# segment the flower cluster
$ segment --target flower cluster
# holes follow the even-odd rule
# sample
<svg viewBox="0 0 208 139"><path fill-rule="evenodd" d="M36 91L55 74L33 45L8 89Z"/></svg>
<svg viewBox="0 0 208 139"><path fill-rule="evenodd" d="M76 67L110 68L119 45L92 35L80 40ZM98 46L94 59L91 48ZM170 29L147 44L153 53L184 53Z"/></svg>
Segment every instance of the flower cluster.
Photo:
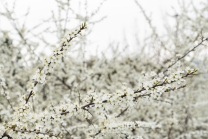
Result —
<svg viewBox="0 0 208 139"><path fill-rule="evenodd" d="M9 122L5 127L5 128L10 136L19 136L16 133L22 132L21 137L32 136L45 138L51 137L58 138L62 138L63 132L60 130L62 126L66 125L66 120L74 117L82 119L86 119L92 126L87 127L85 124L85 129L87 130L86 135L90 137L101 138L106 138L106 135L111 136L119 136L121 137L126 136L131 139L135 136L131 135L131 131L138 127L147 127L151 128L154 126L159 127L161 126L151 123L145 123L137 121L121 122L119 118L125 111L130 111L137 102L139 98L158 98L161 94L167 92L171 90L180 89L180 84L177 83L180 77L182 79L188 76L192 75L196 73L196 69L186 69L188 70L172 73L164 78L163 76L156 77L156 74L151 74L147 77L155 77L151 80L150 80L147 86L141 86L141 88L135 91L131 89L124 86L122 90L117 90L116 93L104 94L96 93L92 91L87 93L87 95L83 101L87 104L81 105L78 103L71 102L71 99L66 99L68 103L53 107L50 111L46 111L43 113L37 114L32 112L32 107L31 103L22 103L20 107L15 108L15 112L13 116L12 122ZM95 124L92 120L95 116L98 121ZM124 134L119 134L124 131L127 132ZM155 93L160 94L155 97ZM51 126L56 128L50 129ZM147 79L145 82L148 83ZM23 100L25 99L23 96ZM176 86L179 85L179 87ZM163 86L163 88L160 87Z"/></svg>
<svg viewBox="0 0 208 139"><path fill-rule="evenodd" d="M95 139L104 138L109 138L113 137L133 139L142 139L142 136L136 135L138 136L134 136L132 133L132 131L137 129L138 128L149 128L151 129L160 128L160 125L155 124L157 123L145 122L138 121L130 122L124 122L117 119L113 117L108 117L108 119L100 119L101 121L99 125L91 125L87 131L89 139L90 138L97 138Z"/></svg>
<svg viewBox="0 0 208 139"><path fill-rule="evenodd" d="M134 139L151 138L166 138L170 139L181 138L206 138L208 133L207 118L207 78L207 74L203 73L202 65L208 65L206 57L201 56L202 51L196 47L206 44L205 43L208 39L202 37L197 43L198 38L183 38L187 35L186 27L190 27L195 37L198 27L198 20L204 23L206 18L197 19L195 23L189 16L182 18L176 18L184 21L177 24L177 34L167 39L158 35L156 29L149 23L153 31L153 37L146 41L151 45L145 46L145 49L150 47L155 41L159 42L150 51L154 48L153 57L146 53L146 51L139 52L134 55L123 56L118 50L114 50L114 55L112 59L93 57L89 59L84 59L84 57L75 58L65 55L69 49L73 39L77 37L87 27L84 23L77 29L71 30L69 34L64 37L60 47L55 48L51 56L43 59L43 64L39 66L37 58L33 50L34 44L30 42L28 38L24 36L24 32L16 28L21 40L21 47L25 46L28 51L30 60L21 51L20 46L12 42L9 35L4 35L0 42L0 50L1 54L0 65L0 138L20 138L43 139L47 138L58 139L69 138L74 139L89 138L93 139L120 138ZM188 19L193 21L191 26L181 26L185 23L184 19ZM195 61L197 56L203 59L203 64L199 61ZM87 15L86 20L89 21L91 17ZM82 51L78 51L79 55L84 55ZM143 15L148 19L143 9ZM201 17L205 13L199 12ZM63 9L68 4L64 3ZM36 74L31 79L32 73ZM186 16L185 12L180 16ZM76 43L83 45L88 43ZM195 55L188 55L193 52ZM62 1L57 1L61 5ZM206 25L201 26L206 29ZM178 55L176 51L182 54ZM196 46L192 46L196 42ZM188 66L192 67L185 69Z"/></svg>
<svg viewBox="0 0 208 139"><path fill-rule="evenodd" d="M52 72L53 70L57 65L57 64L61 62L61 58L62 58L70 45L71 40L75 38L79 34L80 34L82 30L86 29L86 25L85 23L80 26L80 28L73 31L68 35L70 36L66 36L62 44L62 47L58 49L54 50L53 55L45 60L43 65L45 66L41 69L38 69L33 79L33 82L30 82L29 89L28 88L29 95L27 98L24 94L21 100L21 103L19 107L14 108L14 111L12 121L7 123L4 128L5 128L5 133L1 136L6 136L16 138L26 138L30 137L41 138L61 138L61 134L55 127L53 130L49 128L51 124L52 125L58 125L60 124L60 120L61 114L56 115L52 114L49 112L44 112L47 114L37 114L33 112L32 105L29 101L30 97L35 96L38 89L38 88L37 84L41 84L45 83L46 77L47 74ZM2 89L5 85L3 77L1 81ZM63 109L62 107L62 111L63 113ZM9 98L6 99L9 100Z"/></svg>
<svg viewBox="0 0 208 139"><path fill-rule="evenodd" d="M38 82L39 83L45 83L46 77L47 74L52 72L57 65L61 62L61 59L70 46L70 42L81 33L82 30L86 29L86 25L84 22L79 28L79 29L72 30L68 35L69 36L64 37L63 42L62 40L62 45L61 47L56 49L53 51L53 55L48 58L45 58L44 60L43 67L42 69L38 69L35 74L34 79L30 86L29 92L29 96L25 99L27 104L31 96L34 96L36 92Z"/></svg>

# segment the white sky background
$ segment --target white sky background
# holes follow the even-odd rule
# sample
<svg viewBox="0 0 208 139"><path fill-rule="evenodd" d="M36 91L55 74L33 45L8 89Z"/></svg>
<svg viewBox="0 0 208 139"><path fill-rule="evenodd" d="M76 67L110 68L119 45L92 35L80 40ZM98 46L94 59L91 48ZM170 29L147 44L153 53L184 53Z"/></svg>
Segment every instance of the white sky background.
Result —
<svg viewBox="0 0 208 139"><path fill-rule="evenodd" d="M101 17L106 15L108 17L103 21L96 25L89 39L93 42L92 43L89 48L86 48L86 52L91 54L95 54L95 50L98 48L99 51L105 51L109 45L110 42L120 43L120 45L125 45L124 43L125 37L127 42L129 46L135 46L135 41L134 39L135 33L138 33L140 38L144 37L148 32L149 27L140 10L133 0L107 0L103 5L100 12ZM151 19L153 20L153 24L158 29L157 31L161 34L163 26L165 24L164 17L168 14L174 15L173 9L170 7L177 7L178 4L176 0L137 0L143 7L148 15L151 15ZM26 24L30 25L38 23L43 19L47 19L51 14L51 10L54 10L56 5L52 0L16 0L18 14L24 14L27 10L27 8L30 8L30 19ZM98 5L98 0L88 0L89 7L94 7L95 10ZM136 47L129 47L128 51L135 51ZM2 20L0 17L0 26L6 26ZM2 0L0 1L4 2L7 0Z"/></svg>
<svg viewBox="0 0 208 139"><path fill-rule="evenodd" d="M104 21L97 27L96 34L99 34L99 32L103 32L101 34L105 36L105 38L104 38L97 36L96 40L100 40L97 42L101 42L103 41L103 39L106 46L109 41L111 42L116 40L118 42L123 43L125 38L129 46L135 46L135 38L136 32L139 37L142 40L149 30L149 26L146 21L141 11L137 5L135 4L134 0L109 0L103 8L103 12L108 14L108 18ZM163 16L165 15L165 11L170 11L171 10L171 6L176 6L177 2L174 0L170 1L164 0L138 0L138 1L142 6L146 12L147 15L150 15L154 25L158 28L158 32L161 32L165 21L163 21ZM134 51L136 47L129 47L130 51ZM102 30L101 31L101 26L107 26Z"/></svg>

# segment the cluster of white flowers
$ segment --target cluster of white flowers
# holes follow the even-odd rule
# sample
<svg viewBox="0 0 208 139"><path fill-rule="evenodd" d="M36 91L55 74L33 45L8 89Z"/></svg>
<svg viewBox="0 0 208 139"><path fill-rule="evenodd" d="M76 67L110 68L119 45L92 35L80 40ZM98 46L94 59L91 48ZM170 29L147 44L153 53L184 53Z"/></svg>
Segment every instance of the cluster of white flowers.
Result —
<svg viewBox="0 0 208 139"><path fill-rule="evenodd" d="M95 123L89 127L85 126L86 130L87 130L86 135L90 137L100 138L108 136L120 136L118 137L126 136L129 138L134 137L129 132L134 129L138 127L152 127L157 125L150 123L144 123L136 121L134 122L118 122L120 115L128 109L128 112L133 107L139 98L153 98L155 99L161 96L162 93L181 88L181 84L178 83L179 80L183 80L187 76L195 74L197 70L195 69L188 69L184 71L176 71L175 73L169 72L171 73L165 76L161 74L157 77L156 73L152 73L144 75L144 79L141 79L148 85L144 86L140 85L140 89L134 91L124 85L122 90L118 90L114 93L98 93L91 91L88 92L83 100L84 104L82 105L76 102L71 102L71 99L66 99L68 103L64 103L61 105L53 107L50 111L46 111L43 113L37 114L33 112L32 106L30 102L26 103L23 101L27 98L23 97L22 103L19 107L15 108L12 121L6 124L5 128L10 136L17 137L21 133L19 137L34 136L38 138L49 138L47 137L61 138L63 133L62 133L60 125L66 125L65 122L69 119L75 117L85 119L92 124L91 121L95 116L98 121L96 125ZM36 84L29 89L34 92ZM56 128L50 129L51 126L60 128ZM125 131L127 132L124 134L119 134L124 132ZM34 82L38 84L38 81Z"/></svg>
<svg viewBox="0 0 208 139"><path fill-rule="evenodd" d="M78 28L80 29L75 29L68 33L68 36L64 37L63 41L62 42L62 46L60 48L56 48L53 52L53 55L48 58L46 58L44 59L43 68L37 70L32 83L29 84L31 84L28 91L29 91L29 96L26 98L25 99L27 104L31 96L34 96L36 93L37 88L37 84L40 83L42 84L45 83L46 79L46 75L49 73L53 72L54 69L59 63L60 65L61 59L70 46L70 42L76 37L77 37L77 35L81 34L81 31L85 29L86 29L86 23L84 23Z"/></svg>
<svg viewBox="0 0 208 139"><path fill-rule="evenodd" d="M138 126L138 122L127 122L129 126L124 122L122 125L120 122L116 122L120 111L122 114L122 110L131 109L136 102L138 98L149 97L158 98L162 93L177 89L182 86L177 87L179 78L183 79L184 78L190 75L195 74L196 69L186 69L188 70L172 73L166 77L160 75L160 77L156 78L156 74L154 74L154 78L149 81L149 85L146 88L142 87L136 91L133 90L124 86L122 90L117 90L116 93L109 94L105 93L106 94L97 93L92 91L88 92L86 97L84 99L85 105L81 105L78 103L72 103L71 100L66 100L70 103L63 104L53 108L56 114L55 115L51 113L47 113L47 116L43 116L45 120L53 122L53 124L64 124L64 119L69 119L73 117L77 117L88 120L90 121L95 115L99 122L90 126L88 131L89 135L95 137L100 138L105 137L106 133L113 136L117 135L128 128L133 129ZM40 119L44 119L37 116L34 121L38 121ZM149 123L148 127L152 127L154 124ZM154 93L161 94L155 97ZM113 111L114 111L113 115L108 114ZM44 120L44 125L41 127L46 127ZM132 135L125 133L130 137ZM147 126L142 124L144 128ZM156 79L157 83L154 83ZM47 124L48 127L51 124ZM45 133L44 131L39 133ZM31 121L30 119L26 121ZM149 75L153 75L152 73ZM175 85L171 85L175 83ZM163 86L163 88L160 87ZM39 123L41 122L36 122ZM92 130L93 127L93 132Z"/></svg>
<svg viewBox="0 0 208 139"><path fill-rule="evenodd" d="M24 95L22 97L21 102L18 107L14 108L14 112L12 116L12 120L5 125L4 127L5 129L4 136L7 136L15 138L26 138L30 137L35 138L61 138L61 136L60 132L56 128L50 129L50 125L58 125L62 123L60 117L61 119L61 114L54 114L45 111L45 114L42 113L38 114L34 113L33 110L32 105L29 101L30 97L32 97L36 95L38 89L37 85L38 83L42 84L45 83L46 77L47 74L53 71L54 67L61 61L60 59L64 56L64 52L67 50L70 45L70 41L75 38L79 34L80 34L82 30L86 29L86 25L84 22L79 28L74 31L71 32L64 40L61 48L55 50L52 56L45 60L43 65L44 65L43 69L38 69L35 76L32 83L31 81L28 89L29 95L28 97ZM5 78L1 78L1 89L4 93L3 87L5 86L4 79ZM66 106L64 106L65 107L60 109L62 113ZM9 98L6 99L9 100Z"/></svg>
<svg viewBox="0 0 208 139"><path fill-rule="evenodd" d="M203 39L190 49L189 47L194 43L185 37L182 41L175 37L175 48L171 47L165 50L164 54L155 52L154 59L142 52L138 54L124 57L120 57L119 50L112 59L93 57L89 59L74 58L65 55L70 47L71 40L77 37L86 26L84 23L78 28L71 31L68 35L63 38L61 47L55 48L51 56L43 59L43 65L35 64L30 68L27 63L17 46L13 46L8 34L5 38L5 42L1 43L0 39L0 51L2 55L0 62L0 138L7 139L17 138L46 139L55 139L70 138L74 139L89 138L93 139L120 138L134 139L157 138L175 139L176 138L206 138L208 134L207 117L207 77L200 73L202 69L192 61L181 59L187 55L189 51L205 42L208 39ZM165 47L169 45L168 41L159 36L154 29L153 41L157 40ZM183 55L174 55L175 51L183 51L178 47L187 45L188 52ZM30 55L37 58L33 51L29 51ZM23 38L26 46L31 43ZM162 60L155 64L155 57ZM163 58L159 56L167 54L171 55ZM37 60L32 59L30 65ZM187 34L181 33L181 37ZM35 75L30 79L34 71ZM197 24L192 25L198 28ZM79 55L84 55L81 51ZM190 31L196 32L194 29ZM143 60L144 56L147 59ZM188 66L192 67L185 69Z"/></svg>
<svg viewBox="0 0 208 139"><path fill-rule="evenodd" d="M186 86L185 78L196 73L196 69L188 68L185 70L176 69L178 70L169 69L166 74L161 73L157 74L154 72L142 74L140 76L139 82L136 90L131 89L124 83L122 89L115 91L115 93L105 92L88 91L83 97L80 103L75 99L71 99L73 96L66 94L61 104L55 104L55 106L48 106L50 109L42 111L41 113L35 111L32 103L30 102L25 103L27 96L23 95L22 100L21 98L19 106L14 108L14 112L10 121L5 124L3 128L1 126L2 136L7 136L15 138L63 138L67 133L63 130L68 124L69 120L82 119L83 124L78 126L72 126L67 128L67 132L73 133L74 130L85 133L85 137L92 138L108 138L112 137L125 138L143 138L138 134L134 135L132 131L142 128L148 128L152 130L155 130L162 127L165 123L161 124L154 122L145 122L143 121L123 119L123 115L134 113L134 107L143 99L152 100L160 100L165 93L183 88ZM32 97L39 89L37 86L38 83L45 83L46 74L50 72L47 70L38 70L38 77L36 77L29 87L28 91L33 92ZM44 67L50 67L52 65L50 60L46 60ZM59 55L58 50L56 50L53 55ZM74 138L79 136L72 135ZM166 124L174 124L170 122Z"/></svg>
<svg viewBox="0 0 208 139"><path fill-rule="evenodd" d="M137 129L135 128L148 128L152 129L155 128L159 128L162 126L155 124L157 123L145 122L138 121L130 122L125 122L114 117L108 117L108 119L104 118L99 120L101 121L99 125L91 125L87 131L89 139L90 138L97 138L95 139L104 138L109 138L113 137L122 138L130 138L139 139L143 137L138 135L135 137L132 133L132 131Z"/></svg>

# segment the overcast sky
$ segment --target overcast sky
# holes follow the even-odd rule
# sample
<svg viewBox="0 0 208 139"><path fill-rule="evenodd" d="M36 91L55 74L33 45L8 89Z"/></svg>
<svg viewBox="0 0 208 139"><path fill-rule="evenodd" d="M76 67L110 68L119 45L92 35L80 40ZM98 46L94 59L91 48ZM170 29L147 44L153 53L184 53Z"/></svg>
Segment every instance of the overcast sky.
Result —
<svg viewBox="0 0 208 139"><path fill-rule="evenodd" d="M118 42L123 43L124 39L126 38L127 43L131 45L135 43L133 39L136 32L141 37L148 33L147 32L148 26L146 21L145 21L140 9L138 7L133 0L107 0L103 5L100 12L100 16L108 16L105 20L95 26L94 30L90 37L93 43L90 49L94 49L95 47L99 47L99 49L105 50L110 42ZM165 23L164 18L168 14L174 14L172 7L177 7L177 0L137 0L142 5L146 12L151 18L154 24L158 29L160 31ZM31 20L26 23L30 24L34 24L39 21L43 19L47 19L51 13L51 10L54 10L55 4L52 0L16 0L17 6L17 10L20 14L25 12L29 6L30 12ZM96 0L89 0L88 6L96 9L100 0L94 1ZM0 26L5 26L1 20L0 22ZM6 2L6 0L2 0L2 2ZM73 1L76 2L76 0Z"/></svg>

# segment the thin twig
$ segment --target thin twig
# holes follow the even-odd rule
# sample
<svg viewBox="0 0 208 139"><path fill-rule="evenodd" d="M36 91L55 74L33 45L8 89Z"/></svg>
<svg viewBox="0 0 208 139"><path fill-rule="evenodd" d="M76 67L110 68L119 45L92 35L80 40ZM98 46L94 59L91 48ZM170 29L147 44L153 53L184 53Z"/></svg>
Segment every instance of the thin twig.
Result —
<svg viewBox="0 0 208 139"><path fill-rule="evenodd" d="M191 52L195 50L195 49L201 45L204 45L202 43L208 40L208 38L204 39L202 38L201 42L199 43L191 49L185 53L182 57L178 58L175 62L168 66L168 68L162 73L166 73L168 70L170 68L176 64L178 62L184 58Z"/></svg>

